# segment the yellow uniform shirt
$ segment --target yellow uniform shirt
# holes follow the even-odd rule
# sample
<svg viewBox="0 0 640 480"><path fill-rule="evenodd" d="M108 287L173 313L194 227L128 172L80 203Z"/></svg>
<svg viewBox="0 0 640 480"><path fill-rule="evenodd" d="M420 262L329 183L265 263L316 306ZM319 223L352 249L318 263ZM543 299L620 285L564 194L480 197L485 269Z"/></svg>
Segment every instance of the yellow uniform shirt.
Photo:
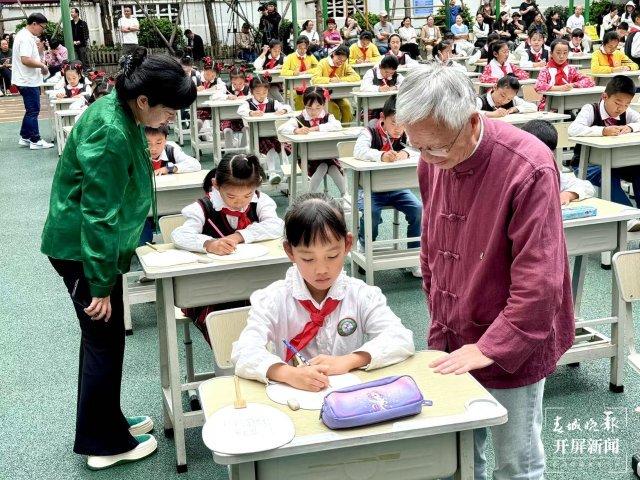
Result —
<svg viewBox="0 0 640 480"><path fill-rule="evenodd" d="M312 79L312 84L317 85L329 84L333 76L339 78L341 82L357 82L361 80L360 76L354 70L346 61L340 66L336 68L330 58L324 58L319 63L315 71L314 77Z"/></svg>
<svg viewBox="0 0 640 480"><path fill-rule="evenodd" d="M294 72L300 72L302 62L304 62L306 69L300 73L308 74L314 74L314 71L318 64L318 60L312 55L305 55L302 61L296 52L294 52L286 57L283 64L281 71L281 75L286 76L294 75Z"/></svg>
<svg viewBox="0 0 640 480"><path fill-rule="evenodd" d="M369 62L378 63L382 58L380 54L378 49L375 44L371 43L365 48L361 46L360 42L356 42L349 47L350 54L349 57L349 63L354 64L358 60L362 60L365 62Z"/></svg>
<svg viewBox="0 0 640 480"><path fill-rule="evenodd" d="M622 66L628 66L632 70L638 70L638 65L630 59L627 56L624 52L617 50L611 55L612 59L613 67L610 64L607 54L603 53L601 49L598 49L593 52L591 64L591 71L596 74L603 73L613 73L613 68Z"/></svg>

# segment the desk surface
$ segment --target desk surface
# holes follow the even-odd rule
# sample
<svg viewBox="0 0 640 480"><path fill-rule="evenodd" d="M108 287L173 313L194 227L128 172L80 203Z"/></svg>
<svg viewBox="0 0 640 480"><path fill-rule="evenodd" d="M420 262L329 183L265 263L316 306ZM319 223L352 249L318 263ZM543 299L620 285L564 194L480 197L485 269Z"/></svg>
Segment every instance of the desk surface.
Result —
<svg viewBox="0 0 640 480"><path fill-rule="evenodd" d="M308 134L289 134L279 133L280 136L290 142L295 143L308 143L324 141L332 141L348 140L356 138L360 133L364 127L350 127L348 128L344 128L340 130L331 132L311 132Z"/></svg>
<svg viewBox="0 0 640 480"><path fill-rule="evenodd" d="M276 121L280 119L285 119L300 115L303 111L292 111L282 114L270 113L266 113L261 116L250 116L248 115L240 117L247 123L257 123L271 121Z"/></svg>
<svg viewBox="0 0 640 480"><path fill-rule="evenodd" d="M357 80L359 81L351 82L330 82L319 84L313 83L314 86L320 86L324 87L328 89L335 88L344 88L353 87L355 88L360 86L361 84L361 80Z"/></svg>
<svg viewBox="0 0 640 480"><path fill-rule="evenodd" d="M258 243L268 248L269 252L266 256L245 260L226 261L218 260L214 260L204 254L194 254L206 259L207 263L193 263L167 267L148 267L144 260L144 255L154 251L148 246L137 247L136 252L146 276L151 279L156 279L183 276L197 274L232 270L257 266L290 262L282 246L282 239L275 239ZM168 244L160 244L154 246L159 250L167 250L175 247L170 243Z"/></svg>
<svg viewBox="0 0 640 480"><path fill-rule="evenodd" d="M569 60L590 60L592 59L592 55L590 54L585 54L573 55L570 53L568 57Z"/></svg>
<svg viewBox="0 0 640 480"><path fill-rule="evenodd" d="M640 132L636 132L617 136L587 137L570 137L569 140L586 146L597 148L609 148L626 147L640 145Z"/></svg>
<svg viewBox="0 0 640 480"><path fill-rule="evenodd" d="M54 98L53 101L54 104L71 104L81 99L80 95L79 97L63 98Z"/></svg>
<svg viewBox="0 0 640 480"><path fill-rule="evenodd" d="M640 76L640 70L633 71L623 71L611 73L597 73L587 72L586 75L596 78L612 78L618 75L633 77Z"/></svg>
<svg viewBox="0 0 640 480"><path fill-rule="evenodd" d="M593 86L595 87L579 88L574 88L568 91L547 91L543 93L546 96L562 97L563 96L574 96L592 94L600 94L604 92L605 86Z"/></svg>
<svg viewBox="0 0 640 480"><path fill-rule="evenodd" d="M372 426L337 431L328 429L319 419L319 411L303 410L292 411L285 405L276 404L267 397L265 385L255 381L240 379L242 396L247 402L268 404L288 415L294 423L296 435L292 442L275 450L239 456L214 455L226 464L292 455L308 449L310 445L319 445L331 442L331 448L337 448L464 430L505 423L507 419L507 412L470 374L458 375L442 375L434 373L427 365L443 353L436 351L423 351L401 363L369 372L358 370L352 372L365 382L393 375L411 375L423 393L424 398L432 401L434 405L423 407L422 412L417 416ZM221 408L233 404L234 394L233 377L220 377L203 382L199 388L200 397L206 419ZM487 399L478 403L473 401Z"/></svg>
<svg viewBox="0 0 640 480"><path fill-rule="evenodd" d="M353 93L354 97L363 98L388 97L393 95L397 95L398 91L396 90L384 92L378 91L370 91L354 90Z"/></svg>
<svg viewBox="0 0 640 480"><path fill-rule="evenodd" d="M205 177L209 171L207 168L196 172L180 173L168 175L164 175L156 176L155 179L156 191L160 192L165 191L187 189L202 186Z"/></svg>
<svg viewBox="0 0 640 480"><path fill-rule="evenodd" d="M558 122L564 120L569 119L570 115L551 112L532 112L528 113L522 113L510 114L503 117L498 117L493 119L512 124L523 124L531 120L541 119L542 120L546 120L550 122Z"/></svg>
<svg viewBox="0 0 640 480"><path fill-rule="evenodd" d="M386 162L376 161L374 162L359 160L353 157L341 157L339 160L342 166L348 169L351 169L355 171L365 171L386 170L411 167L415 169L418 164L418 160L405 159L394 162Z"/></svg>
<svg viewBox="0 0 640 480"><path fill-rule="evenodd" d="M480 87L485 88L491 88L495 86L495 83L488 83L476 81L474 81L473 84ZM531 85L535 84L537 80L529 78L530 79L519 80L519 82L521 86L526 85Z"/></svg>
<svg viewBox="0 0 640 480"><path fill-rule="evenodd" d="M210 100L206 101L201 104L202 107L213 107L238 106L250 99L252 97L248 96L232 100L224 99L214 100Z"/></svg>
<svg viewBox="0 0 640 480"><path fill-rule="evenodd" d="M307 79L311 79L313 75L312 74L308 74L304 73L306 74L290 75L281 75L281 78L288 80L291 79L301 79L305 80Z"/></svg>
<svg viewBox="0 0 640 480"><path fill-rule="evenodd" d="M632 207L615 203L597 198L592 198L577 202L573 202L568 206L592 206L597 208L597 216L567 220L563 222L564 228L576 227L585 225L625 221L636 218L640 218L640 210Z"/></svg>
<svg viewBox="0 0 640 480"><path fill-rule="evenodd" d="M75 109L69 109L65 110L59 110L54 112L54 114L58 117L73 117L78 115L83 112L81 111L83 110Z"/></svg>

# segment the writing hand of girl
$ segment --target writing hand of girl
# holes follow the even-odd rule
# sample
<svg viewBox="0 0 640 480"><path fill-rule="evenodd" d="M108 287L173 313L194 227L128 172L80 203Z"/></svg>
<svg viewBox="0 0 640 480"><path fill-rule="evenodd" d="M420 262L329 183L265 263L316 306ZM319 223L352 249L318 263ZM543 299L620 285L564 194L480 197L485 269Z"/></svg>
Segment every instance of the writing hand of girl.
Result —
<svg viewBox="0 0 640 480"><path fill-rule="evenodd" d="M249 115L252 116L263 116L264 114L265 113L259 110L255 110L257 111L251 111Z"/></svg>
<svg viewBox="0 0 640 480"><path fill-rule="evenodd" d="M307 134L311 131L310 128L305 126L306 127L300 127L295 129L294 132L296 134Z"/></svg>
<svg viewBox="0 0 640 480"><path fill-rule="evenodd" d="M57 95L56 93L56 98L61 99L65 97L66 96L62 93L58 93Z"/></svg>
<svg viewBox="0 0 640 480"><path fill-rule="evenodd" d="M576 200L578 199L578 195L574 192L566 191L564 191L560 193L560 197L561 205L568 205L571 201Z"/></svg>
<svg viewBox="0 0 640 480"><path fill-rule="evenodd" d="M287 113L287 110L283 109L281 109L276 112L275 111L276 115L283 115Z"/></svg>
<svg viewBox="0 0 640 480"><path fill-rule="evenodd" d="M232 94L228 95L227 94L227 99L229 100L233 100L237 99L237 96Z"/></svg>
<svg viewBox="0 0 640 480"><path fill-rule="evenodd" d="M224 238L216 240L208 240L205 244L205 250L209 253L213 253L219 255L229 255L235 251L235 244L233 244Z"/></svg>
<svg viewBox="0 0 640 480"><path fill-rule="evenodd" d="M493 364L495 362L483 354L477 346L477 344L467 344L447 355L445 355L430 363L429 367L434 369L434 373L448 374L453 373L457 375L469 372L469 371L486 367Z"/></svg>
<svg viewBox="0 0 640 480"><path fill-rule="evenodd" d="M84 312L91 317L92 320L100 320L104 319L105 323L109 320L112 312L110 301L110 296L101 298L99 297L93 297L91 303L88 307L84 309Z"/></svg>
<svg viewBox="0 0 640 480"><path fill-rule="evenodd" d="M293 367L287 370L286 383L298 389L317 392L329 386L329 382L327 368L325 365L314 365L312 366L306 366L297 368Z"/></svg>

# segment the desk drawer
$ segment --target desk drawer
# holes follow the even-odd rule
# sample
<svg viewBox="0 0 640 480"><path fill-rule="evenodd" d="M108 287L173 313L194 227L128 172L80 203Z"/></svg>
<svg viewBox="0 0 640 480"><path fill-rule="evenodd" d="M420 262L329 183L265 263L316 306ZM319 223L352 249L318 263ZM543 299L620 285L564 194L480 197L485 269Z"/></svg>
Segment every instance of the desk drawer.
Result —
<svg viewBox="0 0 640 480"><path fill-rule="evenodd" d="M225 302L249 299L250 295L258 289L264 288L276 281L284 278L287 269L292 265L288 262L247 268L178 277L174 278L174 298L176 306L182 308L201 306Z"/></svg>
<svg viewBox="0 0 640 480"><path fill-rule="evenodd" d="M379 170L371 171L372 192L383 192L409 188L413 189L418 188L418 179L417 172L415 168L401 169Z"/></svg>
<svg viewBox="0 0 640 480"><path fill-rule="evenodd" d="M426 480L450 477L457 469L456 433L445 434L330 450L266 460L257 462L256 477L262 480L280 480L285 479L308 480L345 480L349 479L368 480Z"/></svg>
<svg viewBox="0 0 640 480"><path fill-rule="evenodd" d="M568 254L570 256L601 252L614 250L618 247L617 233L618 223L601 223L603 224L588 225L566 228L564 229Z"/></svg>

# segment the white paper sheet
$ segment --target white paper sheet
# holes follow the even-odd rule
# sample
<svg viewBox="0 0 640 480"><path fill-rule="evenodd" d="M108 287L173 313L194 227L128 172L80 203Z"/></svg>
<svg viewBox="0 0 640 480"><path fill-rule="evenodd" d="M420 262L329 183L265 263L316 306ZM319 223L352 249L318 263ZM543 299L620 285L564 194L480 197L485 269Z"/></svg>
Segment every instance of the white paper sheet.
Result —
<svg viewBox="0 0 640 480"><path fill-rule="evenodd" d="M241 244L236 245L236 250L232 254L226 255L217 255L213 253L208 253L207 256L218 261L229 261L248 260L261 257L268 253L268 249L264 245L256 244L245 244L241 243Z"/></svg>
<svg viewBox="0 0 640 480"><path fill-rule="evenodd" d="M329 387L319 392L313 392L301 390L282 383L275 383L269 384L266 388L266 393L271 400L278 404L287 405L288 400L296 400L302 409L309 410L320 410L325 396L334 390L361 383L360 379L354 374L348 373L341 375L335 375L329 376Z"/></svg>
<svg viewBox="0 0 640 480"><path fill-rule="evenodd" d="M156 268L173 266L198 262L198 256L191 252L183 250L170 249L165 251L160 252L154 251L147 254L143 255L142 259L147 266Z"/></svg>

